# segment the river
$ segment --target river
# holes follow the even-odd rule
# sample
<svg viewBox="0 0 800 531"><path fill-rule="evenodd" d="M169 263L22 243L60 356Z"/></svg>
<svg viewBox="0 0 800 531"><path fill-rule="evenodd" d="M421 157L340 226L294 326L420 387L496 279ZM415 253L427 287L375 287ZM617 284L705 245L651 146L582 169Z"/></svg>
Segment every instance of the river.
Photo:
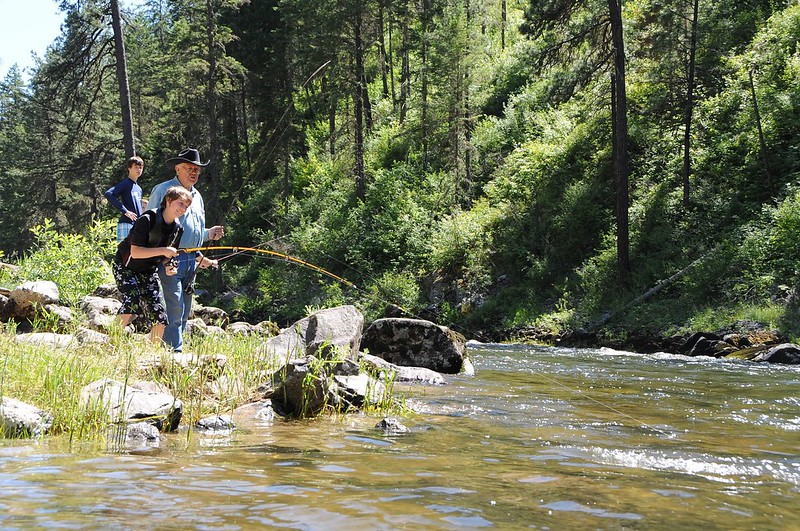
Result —
<svg viewBox="0 0 800 531"><path fill-rule="evenodd" d="M476 376L449 376L447 386L404 388L406 404L415 412L400 419L411 432L390 437L372 427L381 418L357 415L304 422L252 423L225 435L206 436L185 431L163 436L159 449L121 453L52 437L37 442L0 440L0 528L123 529L203 529L226 530L277 528L314 530L495 528L500 529L800 529L800 367L688 358L663 354L644 355L608 350L482 345L469 348Z"/></svg>

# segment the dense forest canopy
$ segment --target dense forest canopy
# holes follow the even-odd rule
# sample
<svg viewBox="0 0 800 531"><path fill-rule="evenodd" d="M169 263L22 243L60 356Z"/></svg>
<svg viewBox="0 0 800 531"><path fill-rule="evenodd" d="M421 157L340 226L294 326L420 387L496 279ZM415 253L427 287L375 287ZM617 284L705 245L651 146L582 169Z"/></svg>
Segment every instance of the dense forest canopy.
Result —
<svg viewBox="0 0 800 531"><path fill-rule="evenodd" d="M310 308L352 301L375 318L390 304L494 338L520 327L577 328L602 321L666 331L762 313L795 335L797 262L800 251L800 90L800 3L774 0L314 0L149 0L134 11L121 10L135 147L147 164L141 183L146 192L170 175L163 161L185 146L197 147L212 163L200 179L210 224L226 224L228 245L264 246L304 258L356 283L358 290L285 263L241 256L230 260L220 273L201 280L221 305L250 317L292 321ZM27 80L14 68L0 84L0 250L7 261L23 257L35 243L31 229L49 218L59 231L82 233L98 218L115 218L101 192L121 178L125 151L111 3L97 0L64 1L62 32ZM663 280L685 269L686 273L634 310L629 303Z"/></svg>

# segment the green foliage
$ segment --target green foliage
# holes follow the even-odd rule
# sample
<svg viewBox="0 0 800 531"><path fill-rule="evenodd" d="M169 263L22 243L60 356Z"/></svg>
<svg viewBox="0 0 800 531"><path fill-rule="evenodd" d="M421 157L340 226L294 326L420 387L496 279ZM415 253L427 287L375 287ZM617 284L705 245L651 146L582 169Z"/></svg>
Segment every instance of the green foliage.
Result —
<svg viewBox="0 0 800 531"><path fill-rule="evenodd" d="M108 256L113 249L114 222L96 220L86 235L76 234L64 234L57 232L52 221L46 218L42 223L32 229L35 239L35 248L20 261L19 268L10 273L6 283L17 284L26 281L42 280L54 282L58 286L60 298L68 304L74 304L82 297L92 292L100 285L113 281L110 268L104 257Z"/></svg>

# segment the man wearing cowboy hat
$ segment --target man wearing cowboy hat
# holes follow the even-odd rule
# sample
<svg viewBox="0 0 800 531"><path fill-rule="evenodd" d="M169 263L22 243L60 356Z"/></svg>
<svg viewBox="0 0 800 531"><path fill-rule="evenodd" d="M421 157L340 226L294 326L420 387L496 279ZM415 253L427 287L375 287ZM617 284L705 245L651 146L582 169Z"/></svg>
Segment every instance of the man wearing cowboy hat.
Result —
<svg viewBox="0 0 800 531"><path fill-rule="evenodd" d="M184 229L178 248L192 248L201 247L206 240L220 240L224 235L224 229L221 225L205 228L205 209L201 194L195 187L203 167L207 166L210 161L202 162L198 149L188 148L182 150L178 155L167 160L166 165L174 167L176 177L169 181L163 182L155 186L150 194L149 204L156 208L161 205L166 190L173 186L182 186L192 194L191 206L179 220ZM163 264L159 269L159 275L168 317L168 324L164 331L163 340L177 352L183 351L183 334L191 311L192 301L191 285L197 268L217 267L217 261L209 259L198 252L179 253L177 259L177 274L168 275Z"/></svg>

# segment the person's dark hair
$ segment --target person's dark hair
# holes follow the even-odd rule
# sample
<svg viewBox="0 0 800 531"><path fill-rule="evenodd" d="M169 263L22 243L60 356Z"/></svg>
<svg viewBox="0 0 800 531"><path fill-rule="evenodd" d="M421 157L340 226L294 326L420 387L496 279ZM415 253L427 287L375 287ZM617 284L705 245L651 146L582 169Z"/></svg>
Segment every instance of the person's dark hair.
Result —
<svg viewBox="0 0 800 531"><path fill-rule="evenodd" d="M129 168L134 165L141 166L145 165L144 164L143 160L141 157L137 156L133 156L128 159L127 164L127 168Z"/></svg>
<svg viewBox="0 0 800 531"><path fill-rule="evenodd" d="M166 208L168 202L171 202L177 199L183 199L188 200L191 204L192 200L192 194L188 190L181 186L173 186L168 188L161 202L160 207L162 210Z"/></svg>

